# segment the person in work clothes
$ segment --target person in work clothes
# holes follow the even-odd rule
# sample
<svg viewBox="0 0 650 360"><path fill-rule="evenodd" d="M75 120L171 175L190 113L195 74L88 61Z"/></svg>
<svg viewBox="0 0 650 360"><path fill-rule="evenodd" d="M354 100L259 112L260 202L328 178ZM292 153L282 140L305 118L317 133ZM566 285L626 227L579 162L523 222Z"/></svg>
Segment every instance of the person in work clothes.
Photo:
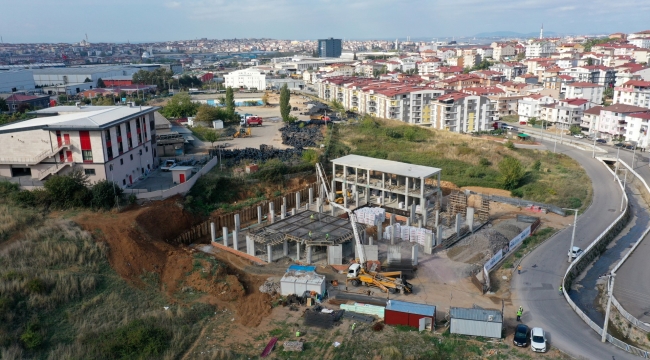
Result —
<svg viewBox="0 0 650 360"><path fill-rule="evenodd" d="M517 312L517 319L515 320L520 321L521 321L521 317L523 313L523 308L520 306Z"/></svg>
<svg viewBox="0 0 650 360"><path fill-rule="evenodd" d="M518 274L522 273L521 272L522 267L520 264L517 269L518 270Z"/></svg>

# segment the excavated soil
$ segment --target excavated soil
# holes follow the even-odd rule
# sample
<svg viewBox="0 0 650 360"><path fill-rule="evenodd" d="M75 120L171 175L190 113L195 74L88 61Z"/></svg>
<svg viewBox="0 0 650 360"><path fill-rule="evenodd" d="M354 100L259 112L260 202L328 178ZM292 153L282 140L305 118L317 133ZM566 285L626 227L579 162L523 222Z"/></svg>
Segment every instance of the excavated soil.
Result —
<svg viewBox="0 0 650 360"><path fill-rule="evenodd" d="M509 222L502 222L491 228L483 229L465 238L451 248L447 252L449 258L455 261L471 264L478 264L482 265L501 249L507 246L510 240L517 236L522 230L510 220Z"/></svg>
<svg viewBox="0 0 650 360"><path fill-rule="evenodd" d="M221 308L228 308L237 314L236 320L246 326L257 326L271 311L271 295L261 293L257 290L268 276L263 274L248 274L244 269L251 264L241 258L216 255L217 260L208 261L204 257L198 258L195 251L183 246L171 245L165 241L174 238L191 226L199 221L183 210L180 200L172 198L164 201L152 203L117 213L83 212L74 219L80 226L93 234L97 240L106 242L109 248L108 259L111 266L121 277L137 287L145 286L141 276L148 273L156 273L160 280L160 290L167 296L170 303L188 304L195 300L211 304ZM204 295L194 300L182 300L187 293L200 293ZM214 269L215 263L220 265Z"/></svg>

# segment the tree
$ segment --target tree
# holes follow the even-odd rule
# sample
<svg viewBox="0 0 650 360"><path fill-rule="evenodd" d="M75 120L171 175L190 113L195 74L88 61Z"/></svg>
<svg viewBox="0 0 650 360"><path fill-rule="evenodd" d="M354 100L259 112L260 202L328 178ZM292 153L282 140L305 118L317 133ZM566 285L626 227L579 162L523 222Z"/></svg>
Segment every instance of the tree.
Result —
<svg viewBox="0 0 650 360"><path fill-rule="evenodd" d="M226 123L239 123L239 117L235 114L231 114L227 112L227 110L221 108L215 107L205 104L199 106L195 116L195 121L200 122L204 122L208 123L214 120L222 120Z"/></svg>
<svg viewBox="0 0 650 360"><path fill-rule="evenodd" d="M233 88L229 86L226 90L225 102L227 113L234 114L235 112L235 108L234 93Z"/></svg>
<svg viewBox="0 0 650 360"><path fill-rule="evenodd" d="M588 58L587 60L587 64L588 66L592 66L593 64L593 58Z"/></svg>
<svg viewBox="0 0 650 360"><path fill-rule="evenodd" d="M533 117L528 120L528 124L532 125L530 126L535 126L537 122L537 121L536 117Z"/></svg>
<svg viewBox="0 0 650 360"><path fill-rule="evenodd" d="M30 104L26 103L20 103L17 108L16 111L21 114L32 110L32 106Z"/></svg>
<svg viewBox="0 0 650 360"><path fill-rule="evenodd" d="M519 184L521 180L525 175L524 169L520 161L515 158L507 156L498 164L498 166L500 173L500 182L504 189L509 190L515 189Z"/></svg>
<svg viewBox="0 0 650 360"><path fill-rule="evenodd" d="M576 125L572 125L569 130L572 136L573 135L580 134L582 131L580 127L581 126Z"/></svg>
<svg viewBox="0 0 650 360"><path fill-rule="evenodd" d="M525 57L525 52L519 52L521 53L517 54L516 60L519 61L523 60Z"/></svg>
<svg viewBox="0 0 650 360"><path fill-rule="evenodd" d="M86 79L85 77L84 83L88 83L93 81L91 79L87 77Z"/></svg>
<svg viewBox="0 0 650 360"><path fill-rule="evenodd" d="M262 101L265 106L268 106L269 104L269 95L266 91L262 97Z"/></svg>
<svg viewBox="0 0 650 360"><path fill-rule="evenodd" d="M161 112L165 117L174 119L177 118L181 118L195 115L198 110L199 104L193 103L189 94L185 93L178 93L173 96L170 100L166 106L164 106Z"/></svg>
<svg viewBox="0 0 650 360"><path fill-rule="evenodd" d="M284 122L291 122L289 117L290 117L291 106L290 105L290 93L286 82L282 87L280 93L280 111L282 118Z"/></svg>
<svg viewBox="0 0 650 360"><path fill-rule="evenodd" d="M112 208L117 205L118 201L122 198L123 194L122 188L113 182L108 180L101 180L93 185L91 192L92 192L92 205L97 208L101 208L108 209Z"/></svg>
<svg viewBox="0 0 650 360"><path fill-rule="evenodd" d="M0 112L4 111L8 111L8 106L5 99L4 98L0 98Z"/></svg>
<svg viewBox="0 0 650 360"><path fill-rule="evenodd" d="M330 105L331 110L338 114L340 118L345 112L345 109L342 103L336 100L333 100L331 103L331 107Z"/></svg>
<svg viewBox="0 0 650 360"><path fill-rule="evenodd" d="M53 175L43 184L50 197L54 206L60 208L82 207L87 206L92 198L92 194L89 188L88 177L78 170L76 170L66 175Z"/></svg>
<svg viewBox="0 0 650 360"><path fill-rule="evenodd" d="M613 98L614 90L612 87L608 87L604 89L603 93L603 97L606 98Z"/></svg>
<svg viewBox="0 0 650 360"><path fill-rule="evenodd" d="M97 81L97 88L105 88L106 86L104 82L100 77Z"/></svg>
<svg viewBox="0 0 650 360"><path fill-rule="evenodd" d="M207 141L211 143L212 148L214 148L214 143L218 141L219 139L219 135L215 130L211 129L206 129L209 131L205 131L203 135L205 141Z"/></svg>

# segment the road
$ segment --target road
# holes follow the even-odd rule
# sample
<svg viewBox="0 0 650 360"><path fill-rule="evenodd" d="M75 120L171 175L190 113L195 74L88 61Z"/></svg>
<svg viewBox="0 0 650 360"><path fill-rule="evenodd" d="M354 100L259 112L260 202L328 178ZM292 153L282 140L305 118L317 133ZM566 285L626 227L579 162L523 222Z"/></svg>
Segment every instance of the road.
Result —
<svg viewBox="0 0 650 360"><path fill-rule="evenodd" d="M647 260L650 256L650 242L647 236L636 249L635 251L619 269L615 283L614 294L624 308L639 320L650 323L650 282L646 280L650 270L650 264ZM611 145L598 144L598 148L607 151L607 156L617 157L631 165L634 159L633 169L650 185L650 165L648 161L650 155L646 152L634 151L626 149L619 149ZM589 146L593 146L593 142L583 139L565 137L564 140ZM538 135L542 132L538 129L529 129L527 126L525 132ZM602 156L606 154L596 152L597 156ZM640 206L648 206L641 202ZM549 136L545 131L545 136Z"/></svg>
<svg viewBox="0 0 650 360"><path fill-rule="evenodd" d="M513 294L513 305L517 306L521 305L526 310L522 319L528 326L540 326L548 332L550 344L577 358L600 359L610 359L613 355L617 359L636 359L634 355L625 352L608 343L601 343L600 338L568 305L558 291L561 280L568 266L566 255L570 245L572 230L569 226L563 230L552 239L544 243L522 261L522 274L514 276L511 286ZM592 158L591 153L571 147L558 144L557 151L569 155L582 165L592 180L594 196L592 204L578 219L575 245L585 248L621 213L617 210L623 193L614 185L613 177L602 163ZM546 143L552 148L554 143Z"/></svg>

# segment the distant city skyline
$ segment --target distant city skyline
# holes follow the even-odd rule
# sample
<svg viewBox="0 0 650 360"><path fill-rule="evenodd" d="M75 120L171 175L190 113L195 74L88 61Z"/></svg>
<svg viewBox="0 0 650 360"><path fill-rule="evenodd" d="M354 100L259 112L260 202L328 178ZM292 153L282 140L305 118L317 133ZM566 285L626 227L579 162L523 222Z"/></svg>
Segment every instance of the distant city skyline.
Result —
<svg viewBox="0 0 650 360"><path fill-rule="evenodd" d="M143 0L134 1L66 0L65 5L55 1L31 0L28 7L22 2L8 2L2 5L3 10L0 16L0 35L5 43L33 43L80 42L87 32L90 42L138 43L198 39L266 38L298 40L313 40L330 37L355 40L400 38L429 39L436 37L471 37L476 34L498 31L511 31L521 33L536 33L543 22L545 30L560 34L605 34L613 32L632 32L646 30L650 16L650 3L642 3L632 0L620 0L614 3L602 0L593 0L586 4L583 0L501 0L498 4L481 0L441 0L434 2L423 0L405 0L398 4L385 0L182 0L171 1Z"/></svg>

